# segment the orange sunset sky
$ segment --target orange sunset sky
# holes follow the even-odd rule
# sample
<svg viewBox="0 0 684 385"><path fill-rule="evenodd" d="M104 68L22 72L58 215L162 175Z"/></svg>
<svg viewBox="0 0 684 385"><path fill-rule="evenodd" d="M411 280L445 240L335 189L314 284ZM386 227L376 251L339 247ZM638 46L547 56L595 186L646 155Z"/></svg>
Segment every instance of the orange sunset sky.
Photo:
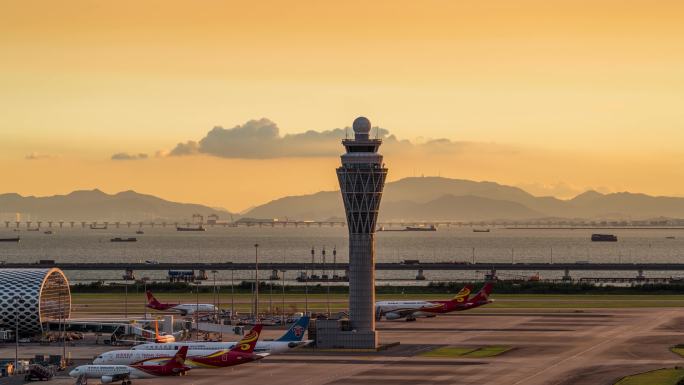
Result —
<svg viewBox="0 0 684 385"><path fill-rule="evenodd" d="M341 1L219 1L203 0L125 1L23 1L0 0L0 191L42 196L98 187L108 193L131 189L173 200L201 203L238 211L281 196L335 189L340 133L359 115L366 115L388 139L382 149L392 180L421 174L497 182L520 186L535 194L570 197L586 189L684 196L684 1L655 0Z"/></svg>

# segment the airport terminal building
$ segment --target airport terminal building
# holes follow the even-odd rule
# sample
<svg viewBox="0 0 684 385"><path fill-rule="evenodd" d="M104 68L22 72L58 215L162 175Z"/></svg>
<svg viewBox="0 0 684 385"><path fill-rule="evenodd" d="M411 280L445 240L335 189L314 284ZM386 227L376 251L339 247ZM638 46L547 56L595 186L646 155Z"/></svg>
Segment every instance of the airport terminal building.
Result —
<svg viewBox="0 0 684 385"><path fill-rule="evenodd" d="M69 318L71 309L71 297L68 279L60 269L56 268L44 269L0 269L0 329L8 329L13 331L18 328L19 334L24 336L40 333L47 329L45 323Z"/></svg>

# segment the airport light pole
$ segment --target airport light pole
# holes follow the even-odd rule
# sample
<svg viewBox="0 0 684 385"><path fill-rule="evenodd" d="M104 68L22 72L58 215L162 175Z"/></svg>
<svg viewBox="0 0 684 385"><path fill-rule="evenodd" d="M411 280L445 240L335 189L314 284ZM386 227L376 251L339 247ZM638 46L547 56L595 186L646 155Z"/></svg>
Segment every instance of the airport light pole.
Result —
<svg viewBox="0 0 684 385"><path fill-rule="evenodd" d="M145 303L144 305L144 318L146 321L147 317L147 307ZM146 286L147 284L147 280L144 279L146 277L143 277L144 289L144 290L146 294L147 290Z"/></svg>
<svg viewBox="0 0 684 385"><path fill-rule="evenodd" d="M220 314L220 302L218 299L218 295L216 283L216 278L217 270L212 270L213 278L213 288L214 298L213 298L215 309L215 317L217 321Z"/></svg>
<svg viewBox="0 0 684 385"><path fill-rule="evenodd" d="M17 295L17 296L13 297L14 310L15 324L15 356L14 369L13 374L16 375L16 370L18 366L18 350L19 346L18 342L19 336L19 324L17 310L17 302L21 300L21 297Z"/></svg>
<svg viewBox="0 0 684 385"><path fill-rule="evenodd" d="M196 341L199 341L199 282L197 282L196 285L196 306L195 310L196 334Z"/></svg>
<svg viewBox="0 0 684 385"><path fill-rule="evenodd" d="M285 313L285 276L286 270L282 269L284 270L281 270L282 274L282 312L281 325L285 325L286 324ZM283 267L285 263L285 254L283 251Z"/></svg>
<svg viewBox="0 0 684 385"><path fill-rule="evenodd" d="M125 313L125 318L128 318L127 307L128 307L127 294L128 290L127 289L128 283L127 285L127 280L128 279L124 278L125 296L125 305L124 309Z"/></svg>
<svg viewBox="0 0 684 385"><path fill-rule="evenodd" d="M231 269L231 320L235 317L234 306L234 271L235 270Z"/></svg>
<svg viewBox="0 0 684 385"><path fill-rule="evenodd" d="M282 312L281 325L285 325L286 321L285 316L286 318L285 309L285 276L286 270L281 270L282 274Z"/></svg>
<svg viewBox="0 0 684 385"><path fill-rule="evenodd" d="M66 320L65 318L63 306L64 306L63 301L63 294L61 290L60 289L59 296L59 305L60 309L59 313L62 326L62 336L63 352L62 359L66 361Z"/></svg>
<svg viewBox="0 0 684 385"><path fill-rule="evenodd" d="M310 277L305 276L305 315L308 315L308 281ZM312 260L312 267L311 265L312 277L314 274L314 259L315 251L313 247L313 245L311 250Z"/></svg>
<svg viewBox="0 0 684 385"><path fill-rule="evenodd" d="M327 307L327 317L330 318L330 277L326 274L328 274L327 271L325 255L325 248L324 246L322 252L323 270L324 274L323 274L326 278L326 285L327 293L326 297Z"/></svg>
<svg viewBox="0 0 684 385"><path fill-rule="evenodd" d="M255 250L255 307L254 305L255 313L255 321L258 320L259 316L259 278L258 273L259 275L258 254L258 249L259 245L260 244L256 243L254 244Z"/></svg>

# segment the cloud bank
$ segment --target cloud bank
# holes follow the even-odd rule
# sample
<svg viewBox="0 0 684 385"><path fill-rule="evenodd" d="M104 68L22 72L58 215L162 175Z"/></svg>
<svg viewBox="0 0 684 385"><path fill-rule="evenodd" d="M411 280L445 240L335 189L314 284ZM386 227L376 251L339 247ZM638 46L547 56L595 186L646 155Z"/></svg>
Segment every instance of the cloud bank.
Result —
<svg viewBox="0 0 684 385"><path fill-rule="evenodd" d="M183 143L179 143L169 152L169 156L185 156L199 154L203 154L226 158L259 159L267 159L291 157L313 157L336 156L340 154L342 150L340 142L346 135L353 136L353 131L349 128L344 129L340 128L320 131L310 130L302 133L281 135L278 126L269 119L262 118L258 120L251 120L242 125L238 125L228 129L218 126L209 131L206 136L198 141L189 140ZM423 148L438 153L457 151L468 143L462 142L456 142L446 139L429 140L424 143L418 144L405 140L399 140L387 130L383 128L374 127L370 134L384 140L383 152L405 151Z"/></svg>
<svg viewBox="0 0 684 385"><path fill-rule="evenodd" d="M111 157L112 160L143 160L148 158L148 155L144 153L132 154L125 152L122 152L114 154Z"/></svg>

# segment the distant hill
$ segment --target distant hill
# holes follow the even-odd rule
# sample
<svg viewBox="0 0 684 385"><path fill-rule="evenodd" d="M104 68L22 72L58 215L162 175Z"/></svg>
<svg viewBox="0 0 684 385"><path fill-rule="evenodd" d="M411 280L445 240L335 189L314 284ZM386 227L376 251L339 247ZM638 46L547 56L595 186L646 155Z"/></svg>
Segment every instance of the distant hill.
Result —
<svg viewBox="0 0 684 385"><path fill-rule="evenodd" d="M495 183L433 177L413 177L387 183L383 195L380 214L380 220L440 220L469 221L492 220L522 220L550 218L624 220L664 218L684 218L684 198L670 197L657 197L627 192L608 194L588 191L568 200L563 200L552 197L536 197L519 188ZM222 220L244 218L311 220L325 220L345 218L340 191L325 191L307 195L283 197L245 211L240 216L224 210L201 205L172 202L153 196L126 191L111 195L97 190L75 191L69 194L46 197L23 196L16 194L0 194L0 216L10 221L14 213L20 212L24 221L29 214L32 220L141 221L190 221L195 213L207 216L213 214L218 215Z"/></svg>
<svg viewBox="0 0 684 385"><path fill-rule="evenodd" d="M459 220L470 221L500 219L518 220L549 217L599 219L647 219L661 217L684 218L684 198L666 197L655 197L642 194L625 193L603 194L593 191L585 192L570 200L563 200L552 197L536 197L519 188L495 183L433 177L415 177L387 183L383 195L380 214L381 220ZM332 217L345 217L339 190L308 195L284 197L246 211L245 216L257 218L324 219Z"/></svg>
<svg viewBox="0 0 684 385"><path fill-rule="evenodd" d="M21 213L23 221L29 217L33 220L96 221L148 221L155 220L178 221L191 221L193 214L209 215L214 214L225 220L230 216L229 212L197 204L178 203L169 201L150 195L141 194L133 191L126 191L113 194L108 194L96 189L75 191L66 195L58 195L46 197L22 196L14 193L0 194L0 214L8 220L16 213Z"/></svg>

